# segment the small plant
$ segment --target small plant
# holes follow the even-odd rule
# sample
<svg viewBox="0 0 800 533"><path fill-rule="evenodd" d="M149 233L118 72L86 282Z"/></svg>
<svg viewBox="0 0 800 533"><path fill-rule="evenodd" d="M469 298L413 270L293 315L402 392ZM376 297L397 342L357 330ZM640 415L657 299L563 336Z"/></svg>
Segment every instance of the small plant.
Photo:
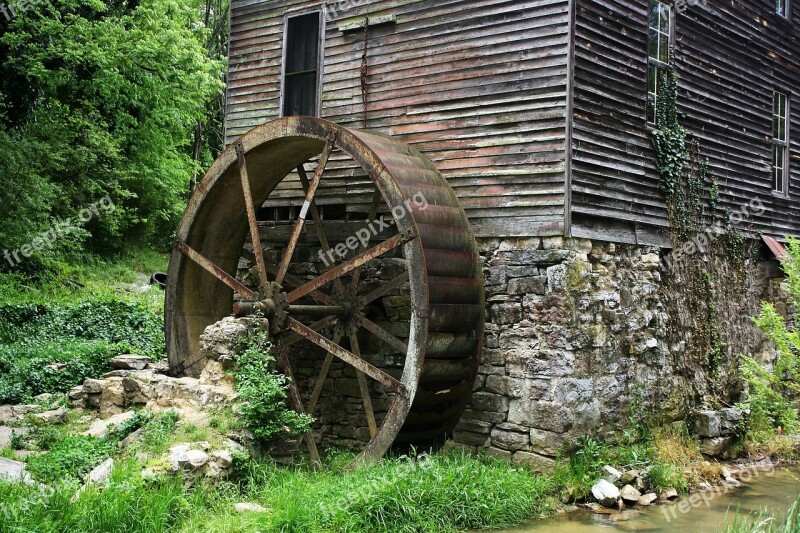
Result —
<svg viewBox="0 0 800 533"><path fill-rule="evenodd" d="M29 459L27 464L28 470L36 480L45 483L50 483L63 481L78 480L87 474L113 451L116 445L113 441L102 439L96 439L88 436L79 435L68 437L53 446L49 452L40 456L34 456Z"/></svg>
<svg viewBox="0 0 800 533"><path fill-rule="evenodd" d="M25 439L22 434L16 432L12 430L12 433L10 441L10 446L15 450L21 450L25 448L26 443Z"/></svg>
<svg viewBox="0 0 800 533"><path fill-rule="evenodd" d="M235 387L240 396L241 402L239 411L245 425L260 442L268 443L282 435L302 435L308 432L313 421L311 416L298 413L287 407L287 377L273 370L275 359L268 354L269 344L267 333L257 329L243 342L243 350L238 358L238 364L235 374Z"/></svg>

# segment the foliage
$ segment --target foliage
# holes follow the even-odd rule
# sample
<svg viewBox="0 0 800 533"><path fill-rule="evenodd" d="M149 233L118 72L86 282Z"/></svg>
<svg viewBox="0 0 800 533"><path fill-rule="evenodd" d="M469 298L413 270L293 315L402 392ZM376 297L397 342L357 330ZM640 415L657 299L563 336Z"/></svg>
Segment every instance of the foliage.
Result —
<svg viewBox="0 0 800 533"><path fill-rule="evenodd" d="M163 293L158 291L157 297L150 292L130 293L108 287L108 278L104 279L105 287L96 289L93 281L85 280L100 278L99 270L127 273L127 267L107 268L104 262L100 266L84 267L82 272L71 271L69 278L52 274L46 278L29 279L20 275L0 274L0 393L0 402L19 402L45 392L66 392L90 377L98 377L107 370L110 357L126 353L137 353L157 359L164 356L163 315ZM78 279L84 279L90 286L83 288ZM148 262L154 262L148 253Z"/></svg>
<svg viewBox="0 0 800 533"><path fill-rule="evenodd" d="M217 117L225 63L220 49L208 45L225 39L226 25L209 32L199 0L145 0L134 2L109 2L69 0L46 0L31 3L11 21L0 24L0 170L5 178L0 201L8 210L0 223L0 245L14 251L54 224L53 219L73 221L77 229L58 241L57 245L22 263L23 268L35 270L59 257L74 258L87 248L107 255L119 251L133 239L166 244L184 207L189 183L201 167L207 167L219 149L218 135L207 134L196 140L197 125ZM109 194L116 210L84 224L75 217L79 211Z"/></svg>
<svg viewBox="0 0 800 533"><path fill-rule="evenodd" d="M275 359L268 354L269 344L266 332L258 330L245 340L235 373L235 386L241 400L240 413L244 424L258 440L267 443L282 435L303 435L309 431L313 418L308 415L298 413L288 408L286 403L288 383L286 376L273 370Z"/></svg>
<svg viewBox="0 0 800 533"><path fill-rule="evenodd" d="M746 516L742 516L738 510L735 517L732 521L727 521L720 529L720 533L795 533L800 530L800 498L798 498L786 514L782 520L773 513L764 511Z"/></svg>
<svg viewBox="0 0 800 533"><path fill-rule="evenodd" d="M760 315L753 320L762 329L774 344L778 353L777 358L771 368L766 367L763 363L750 357L743 356L741 369L743 377L749 385L746 399L741 406L750 410L750 434L755 435L761 434L773 435L779 426L786 432L794 432L800 429L798 422L797 396L800 391L800 330L796 329L792 330L784 317L780 315L771 303L763 303ZM790 298L795 308L800 308L800 241L789 238L788 246L789 257L783 262L783 267L786 272Z"/></svg>
<svg viewBox="0 0 800 533"><path fill-rule="evenodd" d="M79 480L110 454L115 447L115 442L83 435L69 436L53 446L51 450L42 456L33 456L28 460L27 469L36 480L45 483L70 480Z"/></svg>

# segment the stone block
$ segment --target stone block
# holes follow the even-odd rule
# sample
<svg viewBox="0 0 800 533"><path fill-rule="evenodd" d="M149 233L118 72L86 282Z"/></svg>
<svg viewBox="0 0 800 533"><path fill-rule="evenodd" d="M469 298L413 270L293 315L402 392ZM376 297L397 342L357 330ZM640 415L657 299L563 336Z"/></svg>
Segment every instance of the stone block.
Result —
<svg viewBox="0 0 800 533"><path fill-rule="evenodd" d="M507 412L509 407L509 400L504 396L498 394L494 394L486 392L477 392L472 395L470 404L473 409L501 413Z"/></svg>
<svg viewBox="0 0 800 533"><path fill-rule="evenodd" d="M547 280L546 276L539 276L535 277L528 277L511 279L508 284L508 293L511 295L534 294L543 295L546 293L547 284Z"/></svg>
<svg viewBox="0 0 800 533"><path fill-rule="evenodd" d="M551 402L520 400L522 399L515 399L510 402L508 421L512 423L552 432L559 433L564 433L570 429L573 425L574 417L571 411L563 405Z"/></svg>
<svg viewBox="0 0 800 533"><path fill-rule="evenodd" d="M553 456L557 456L565 442L565 437L561 434L553 432L536 429L531 429L529 433L531 447L531 451L544 455Z"/></svg>
<svg viewBox="0 0 800 533"><path fill-rule="evenodd" d="M515 465L520 466L527 466L537 473L548 474L552 474L555 469L555 460L551 458L534 453L522 451L514 453L512 460Z"/></svg>
<svg viewBox="0 0 800 533"><path fill-rule="evenodd" d="M501 460L511 461L513 456L513 452L499 448L495 447L487 447L482 450L487 454Z"/></svg>
<svg viewBox="0 0 800 533"><path fill-rule="evenodd" d="M529 449L530 439L528 434L496 429L491 432L492 444L505 450L520 451L526 451Z"/></svg>

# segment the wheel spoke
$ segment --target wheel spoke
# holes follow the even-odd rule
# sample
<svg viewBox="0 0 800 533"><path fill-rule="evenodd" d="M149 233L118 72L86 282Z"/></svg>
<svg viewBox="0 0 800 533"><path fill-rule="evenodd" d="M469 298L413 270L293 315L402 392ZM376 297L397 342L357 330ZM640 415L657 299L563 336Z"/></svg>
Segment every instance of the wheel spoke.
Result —
<svg viewBox="0 0 800 533"><path fill-rule="evenodd" d="M244 151L243 143L240 140L236 145L236 150L245 204L253 247L259 274L261 285L266 285L268 281L267 272L256 215Z"/></svg>
<svg viewBox="0 0 800 533"><path fill-rule="evenodd" d="M312 414L317 404L323 390L324 384L331 367L334 357L331 352L327 352L319 377L316 383L307 407L305 412ZM333 343L338 345L342 337L341 332L337 329L336 333L334 334Z"/></svg>
<svg viewBox="0 0 800 533"><path fill-rule="evenodd" d="M203 256L183 242L178 242L177 247L179 251L222 282L237 293L246 298L252 300L256 299L257 294L221 268Z"/></svg>
<svg viewBox="0 0 800 533"><path fill-rule="evenodd" d="M294 290L288 296L288 302L291 303L319 288L367 263L369 261L387 253L401 246L415 237L405 237L401 235L395 235L395 236L351 259L327 271L326 273Z"/></svg>
<svg viewBox="0 0 800 533"><path fill-rule="evenodd" d="M361 315L356 315L354 319L358 325L369 331L404 355L408 353L408 344L399 339L383 328Z"/></svg>
<svg viewBox="0 0 800 533"><path fill-rule="evenodd" d="M324 150L321 155L319 163L314 176L307 192L303 206L294 227L279 268L277 279L278 284L282 283L291 262L298 241L317 190L321 182L322 175L327 165L329 157L334 145L336 135L333 131L329 136Z"/></svg>
<svg viewBox="0 0 800 533"><path fill-rule="evenodd" d="M408 272L404 272L404 273L394 278L390 281L371 292L358 299L358 306L362 307L382 297L403 285L409 278Z"/></svg>
<svg viewBox="0 0 800 533"><path fill-rule="evenodd" d="M318 208L315 201L311 201L310 210L315 227L322 249L325 254L329 253L331 249L319 212ZM310 186L304 165L301 165L297 168L301 183L307 194L310 189ZM338 278L334 280L334 288L340 296L343 295L344 291L341 280Z"/></svg>
<svg viewBox="0 0 800 533"><path fill-rule="evenodd" d="M371 438L375 437L377 433L377 425L366 378L363 372L356 370L362 401L365 411ZM352 352L361 360L361 354L357 336L357 330L353 327L349 334Z"/></svg>
<svg viewBox="0 0 800 533"><path fill-rule="evenodd" d="M368 225L372 225L376 218L378 206L381 198L380 191L376 189L375 193L374 193L367 222ZM362 271L362 267L358 267L354 272L351 287L351 291L357 291L358 285ZM369 232L364 248L368 246L372 236L372 232Z"/></svg>
<svg viewBox="0 0 800 533"><path fill-rule="evenodd" d="M333 316L329 316L309 326L309 329L318 332L332 325L336 322L337 317ZM305 338L296 333L293 332L289 334L282 340L284 347L288 347L304 339Z"/></svg>
<svg viewBox="0 0 800 533"><path fill-rule="evenodd" d="M316 290L308 293L308 296L314 299L321 304L328 305L336 305L336 301L331 296ZM284 285L294 288L300 287L306 282L298 278L287 274L284 279ZM270 274L277 275L277 267L271 265L267 265L267 269Z"/></svg>
<svg viewBox="0 0 800 533"><path fill-rule="evenodd" d="M321 348L329 352L346 363L363 372L393 391L400 391L403 387L401 383L390 375L365 361L339 345L331 341L295 320L289 317L289 327L294 331Z"/></svg>
<svg viewBox="0 0 800 533"><path fill-rule="evenodd" d="M278 353L277 358L284 374L287 378L288 384L289 397L295 411L299 414L305 414L299 390L295 381L293 371L284 346L283 346L279 338L277 350ZM320 457L312 434L309 430L304 436L312 461L316 463L320 462Z"/></svg>

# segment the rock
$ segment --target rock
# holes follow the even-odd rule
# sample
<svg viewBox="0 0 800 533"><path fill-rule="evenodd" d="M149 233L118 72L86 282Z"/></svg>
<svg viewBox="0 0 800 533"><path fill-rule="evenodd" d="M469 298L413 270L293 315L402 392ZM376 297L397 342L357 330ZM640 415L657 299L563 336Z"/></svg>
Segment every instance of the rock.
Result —
<svg viewBox="0 0 800 533"><path fill-rule="evenodd" d="M88 430L83 433L85 435L97 438L102 438L107 434L109 429L107 424L103 420L97 419L91 425Z"/></svg>
<svg viewBox="0 0 800 533"><path fill-rule="evenodd" d="M67 368L67 365L63 363L55 363L53 364L47 365L45 368L49 370L54 373L59 373L63 371L63 370Z"/></svg>
<svg viewBox="0 0 800 533"><path fill-rule="evenodd" d="M0 450L5 448L10 447L12 438L14 431L11 427L7 426L0 426Z"/></svg>
<svg viewBox="0 0 800 533"><path fill-rule="evenodd" d="M122 355L112 358L110 362L111 367L118 370L144 370L151 361L149 357L129 354L127 355Z"/></svg>
<svg viewBox="0 0 800 533"><path fill-rule="evenodd" d="M640 492L631 485L625 485L620 492L622 498L624 502L629 503L637 503L641 496L642 496Z"/></svg>
<svg viewBox="0 0 800 533"><path fill-rule="evenodd" d="M260 505L253 503L242 502L234 505L234 511L241 513L251 512L258 513L264 513L268 512L267 509Z"/></svg>
<svg viewBox="0 0 800 533"><path fill-rule="evenodd" d="M725 437L706 438L701 440L701 452L705 455L712 457L718 457L728 451L735 442L735 437L731 436Z"/></svg>
<svg viewBox="0 0 800 533"><path fill-rule="evenodd" d="M632 484L642 476L638 470L630 470L625 472L624 472L619 480L621 484L626 485Z"/></svg>
<svg viewBox="0 0 800 533"><path fill-rule="evenodd" d="M555 469L555 460L551 458L534 453L519 451L513 454L512 459L513 463L518 466L527 466L537 473L548 474L552 473Z"/></svg>
<svg viewBox="0 0 800 533"><path fill-rule="evenodd" d="M27 471L24 463L0 457L0 480L12 483L22 483L28 485L33 485L34 483Z"/></svg>
<svg viewBox="0 0 800 533"><path fill-rule="evenodd" d="M49 393L43 393L38 395L33 398L37 403L43 404L47 403L51 401L53 397L53 394Z"/></svg>
<svg viewBox="0 0 800 533"><path fill-rule="evenodd" d="M66 420L67 416L69 412L66 408L62 407L55 410L48 411L34 415L38 419L48 424L55 424L53 425L63 424Z"/></svg>
<svg viewBox="0 0 800 533"><path fill-rule="evenodd" d="M606 508L599 504L594 502L590 502L588 503L582 504L582 507L587 509L595 513L599 514L608 515L613 513L614 511Z"/></svg>
<svg viewBox="0 0 800 533"><path fill-rule="evenodd" d="M725 480L731 479L733 477L732 474L731 470L726 466L722 466L721 468L721 472L720 473L722 478Z"/></svg>
<svg viewBox="0 0 800 533"><path fill-rule="evenodd" d="M643 495L637 500L637 504L641 506L649 506L659 498L655 493L649 493L644 495Z"/></svg>
<svg viewBox="0 0 800 533"><path fill-rule="evenodd" d="M239 340L243 336L249 333L250 319L239 319L231 317L227 317L207 327L199 339L200 354L207 359L215 361L224 360L235 360L238 355Z"/></svg>
<svg viewBox="0 0 800 533"><path fill-rule="evenodd" d="M111 378L120 377L124 378L130 375L132 371L128 370L115 370L106 373L102 375L102 379L107 379Z"/></svg>
<svg viewBox="0 0 800 533"><path fill-rule="evenodd" d="M135 412L131 411L125 411L127 412L120 413L110 417L105 422L108 426L112 426L118 427L131 419L135 416Z"/></svg>
<svg viewBox="0 0 800 533"><path fill-rule="evenodd" d="M232 456L230 452L223 450L219 450L211 453L211 457L212 461L219 465L219 466L223 468L227 468L231 466L233 462Z"/></svg>
<svg viewBox="0 0 800 533"><path fill-rule="evenodd" d="M673 500L678 498L678 494L677 490L673 489L668 489L658 495L658 499L661 501Z"/></svg>
<svg viewBox="0 0 800 533"><path fill-rule="evenodd" d="M109 458L92 470L87 477L86 481L87 485L100 484L110 479L114 466L114 459Z"/></svg>
<svg viewBox="0 0 800 533"><path fill-rule="evenodd" d="M82 400L85 396L84 387L82 386L76 386L71 389L68 394L68 398L73 402Z"/></svg>
<svg viewBox="0 0 800 533"><path fill-rule="evenodd" d="M199 450L189 450L186 452L187 462L188 466L193 470L201 468L207 464L209 460L208 454L203 451Z"/></svg>
<svg viewBox="0 0 800 533"><path fill-rule="evenodd" d="M602 479L593 485L591 490L594 497L602 506L609 508L615 508L619 507L621 494L618 488L610 482L605 479Z"/></svg>
<svg viewBox="0 0 800 533"><path fill-rule="evenodd" d="M174 469L178 470L184 466L189 460L188 454L189 446L185 444L181 444L174 446L168 450L168 460L174 465Z"/></svg>
<svg viewBox="0 0 800 533"><path fill-rule="evenodd" d="M84 381L83 390L85 394L101 394L107 383L107 381L103 380L88 379Z"/></svg>
<svg viewBox="0 0 800 533"><path fill-rule="evenodd" d="M166 374L169 370L169 364L167 359L163 359L158 361L149 363L147 367L149 370L153 370L154 372L162 374Z"/></svg>
<svg viewBox="0 0 800 533"><path fill-rule="evenodd" d="M603 467L602 471L604 475L604 479L610 483L614 484L618 482L622 478L622 474L619 470L607 465Z"/></svg>
<svg viewBox="0 0 800 533"><path fill-rule="evenodd" d="M226 449L233 453L247 453L247 449L242 445L235 441L230 439L226 439L223 443ZM451 442L453 441L448 441Z"/></svg>
<svg viewBox="0 0 800 533"><path fill-rule="evenodd" d="M119 447L122 449L129 447L134 444L140 440L143 434L143 429L139 428L119 442Z"/></svg>

